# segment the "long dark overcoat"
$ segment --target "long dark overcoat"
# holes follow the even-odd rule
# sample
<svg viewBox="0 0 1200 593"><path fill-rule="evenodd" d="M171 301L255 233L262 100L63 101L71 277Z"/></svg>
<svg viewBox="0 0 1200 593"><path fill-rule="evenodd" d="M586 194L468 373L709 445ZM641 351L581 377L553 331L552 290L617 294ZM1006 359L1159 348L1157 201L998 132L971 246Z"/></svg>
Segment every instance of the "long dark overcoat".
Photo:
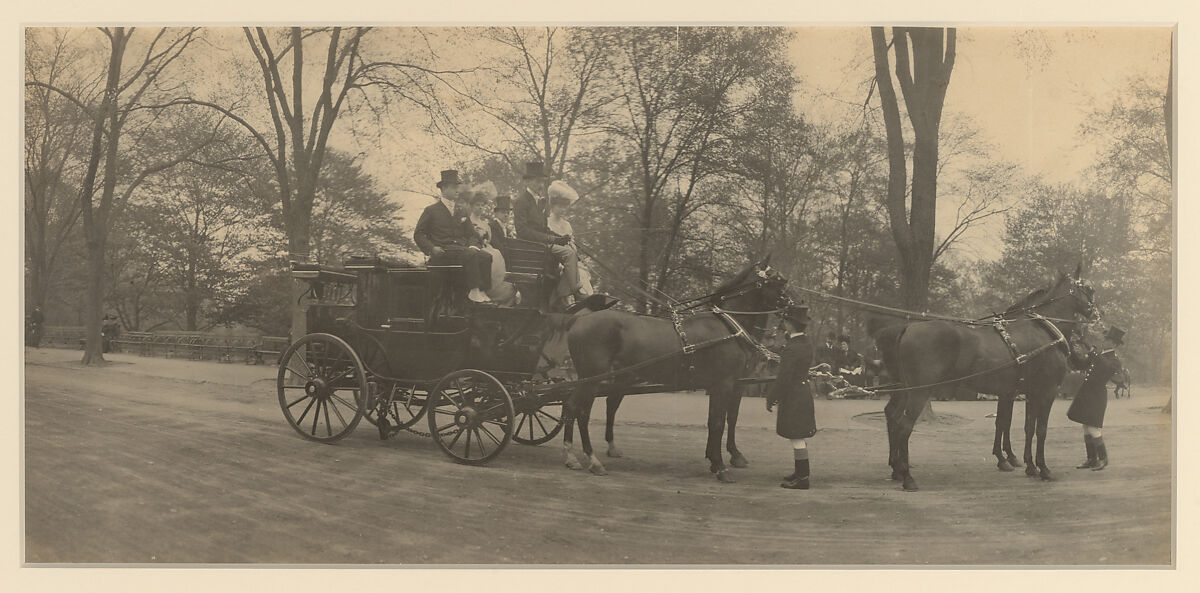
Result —
<svg viewBox="0 0 1200 593"><path fill-rule="evenodd" d="M814 357L814 350L811 342L805 333L789 338L780 356L779 372L768 395L769 400L778 402L778 406L776 431L779 436L790 439L808 438L814 435L817 429L815 419L814 403L808 379L808 373Z"/></svg>
<svg viewBox="0 0 1200 593"><path fill-rule="evenodd" d="M1110 350L1096 355L1089 355L1089 365L1084 379L1067 412L1067 417L1071 420L1089 426L1102 428L1107 405L1107 384L1111 377L1121 368L1121 364L1114 351Z"/></svg>

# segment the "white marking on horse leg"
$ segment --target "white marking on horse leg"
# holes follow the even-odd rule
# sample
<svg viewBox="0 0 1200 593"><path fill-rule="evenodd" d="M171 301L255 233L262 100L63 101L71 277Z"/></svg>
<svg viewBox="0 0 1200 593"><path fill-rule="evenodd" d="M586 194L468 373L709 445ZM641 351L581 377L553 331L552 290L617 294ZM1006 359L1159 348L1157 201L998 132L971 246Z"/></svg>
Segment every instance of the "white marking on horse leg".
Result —
<svg viewBox="0 0 1200 593"><path fill-rule="evenodd" d="M594 453L590 456L589 461L588 470L595 475L608 475L606 470Z"/></svg>
<svg viewBox="0 0 1200 593"><path fill-rule="evenodd" d="M576 458L576 456L573 450L573 443L568 441L563 444L564 460L566 467L572 470L581 470L583 467Z"/></svg>
<svg viewBox="0 0 1200 593"><path fill-rule="evenodd" d="M615 441L608 441L608 446L606 454L608 457L615 458L619 458L623 455L620 449L616 446Z"/></svg>

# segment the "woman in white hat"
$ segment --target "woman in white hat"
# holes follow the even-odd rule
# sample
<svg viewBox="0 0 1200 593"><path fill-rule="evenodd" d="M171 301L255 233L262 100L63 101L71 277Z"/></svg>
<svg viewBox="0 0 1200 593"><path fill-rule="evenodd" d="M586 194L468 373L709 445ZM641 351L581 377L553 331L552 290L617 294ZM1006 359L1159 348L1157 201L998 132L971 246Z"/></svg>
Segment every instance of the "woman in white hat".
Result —
<svg viewBox="0 0 1200 593"><path fill-rule="evenodd" d="M578 193L565 183L559 180L555 180L548 186L549 202L549 209L547 219L547 225L551 231L570 239L569 246L578 250L574 240L574 230L566 215L570 208L579 198ZM577 286L565 286L560 289L560 294L585 296L593 294L594 290L591 283L590 274L583 264L578 264Z"/></svg>

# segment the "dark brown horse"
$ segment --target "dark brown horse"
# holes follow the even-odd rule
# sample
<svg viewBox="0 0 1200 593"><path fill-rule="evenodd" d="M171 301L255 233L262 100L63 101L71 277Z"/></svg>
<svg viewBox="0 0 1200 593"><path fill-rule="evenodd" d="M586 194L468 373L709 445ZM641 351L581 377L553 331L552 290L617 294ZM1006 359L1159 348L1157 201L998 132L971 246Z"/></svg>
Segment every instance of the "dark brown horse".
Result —
<svg viewBox="0 0 1200 593"><path fill-rule="evenodd" d="M585 466L594 473L603 474L607 472L594 453L588 431L588 423L593 402L597 396L609 396L610 420L628 386L641 382L669 385L676 388L705 389L709 395L708 438L705 454L710 463L710 470L722 482L734 481L724 463L721 447L722 436L728 425L727 449L734 467L743 467L748 463L735 445L735 432L741 397L734 384L758 354L748 338L734 337L739 325L756 341L765 325L765 315L739 314L775 310L790 301L783 290L787 281L770 267L768 258L747 268L717 289L705 302L730 310L729 316L721 316L708 307L680 320L679 332L672 320L607 309L586 315L567 318L569 352L581 383L564 403L564 452L566 464L573 469ZM606 381L614 393L602 393L598 383L586 379L622 369L632 370L617 373ZM573 422L577 418L584 455L577 456L573 449ZM685 345L698 347L693 353L684 356L681 351Z"/></svg>
<svg viewBox="0 0 1200 593"><path fill-rule="evenodd" d="M890 326L877 331L874 336L889 372L903 387L892 394L885 409L889 443L889 462L894 480L903 480L904 490L918 490L910 471L908 446L913 426L929 398L940 391L958 386L999 396L994 453L1002 470L1016 461L1007 438L1014 400L1018 392L1026 394L1024 461L1027 475L1039 475L1045 480L1052 480L1043 455L1049 414L1059 386L1068 369L1069 344L1065 338L1076 332L1078 321L1095 319L1097 312L1093 304L1093 290L1078 279L1079 269L1073 275L1062 273L1049 288L1036 291L1009 309L1002 317L1007 340L993 324L970 324L937 320ZM1035 433L1038 447L1035 458L1032 446Z"/></svg>

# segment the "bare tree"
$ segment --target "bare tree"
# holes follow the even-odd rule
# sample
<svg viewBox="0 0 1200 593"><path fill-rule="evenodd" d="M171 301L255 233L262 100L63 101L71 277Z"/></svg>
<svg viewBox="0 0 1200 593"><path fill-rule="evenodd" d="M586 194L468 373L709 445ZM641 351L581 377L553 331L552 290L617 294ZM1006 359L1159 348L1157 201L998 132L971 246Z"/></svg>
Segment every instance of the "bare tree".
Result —
<svg viewBox="0 0 1200 593"><path fill-rule="evenodd" d="M435 128L453 142L505 160L511 168L516 169L523 157L536 156L561 177L569 161L571 143L578 135L595 132L592 126L601 111L614 97L597 83L609 60L610 36L604 28L514 27L492 27L485 32L489 49L496 46L501 50L486 66L477 69L473 84L457 84L451 87L465 108L454 109L442 102ZM483 132L476 126L460 123L459 117L473 113L480 114L498 129L493 133Z"/></svg>
<svg viewBox="0 0 1200 593"><path fill-rule="evenodd" d="M368 90L381 90L385 101L389 95L413 102L426 109L432 109L432 85L452 71L440 71L415 63L371 58L365 47L370 27L353 27L267 29L246 27L242 31L261 74L262 94L269 112L268 128L261 129L237 106L224 106L208 101L189 100L185 102L215 108L240 124L253 136L275 172L275 187L282 210L290 261L310 262L313 207L330 137L339 118L351 108L351 95L358 95L369 104ZM294 334L304 332L305 312L298 306L293 308L292 329ZM310 62L306 56L305 48L318 50L320 57ZM303 289L297 284L292 302L296 302ZM315 93L307 87L315 80Z"/></svg>
<svg viewBox="0 0 1200 593"><path fill-rule="evenodd" d="M29 296L33 305L45 308L49 288L54 279L61 251L79 222L81 205L78 195L78 185L81 180L89 120L74 104L47 87L27 85L25 93L25 241ZM29 30L26 35L26 80L44 80L47 84L60 87L87 104L96 98L97 79L78 76L83 60L83 52L72 44L67 30Z"/></svg>
<svg viewBox="0 0 1200 593"><path fill-rule="evenodd" d="M891 46L895 48L895 76L899 82L913 132L912 176L911 193L907 178L907 158L897 95L894 88L889 60L889 44L883 27L871 27L876 75L888 143L889 177L886 203L892 232L899 256L903 304L910 309L923 310L928 302L930 274L934 262L939 131L944 100L956 54L956 29L894 27ZM912 43L911 57L909 47L910 39Z"/></svg>
<svg viewBox="0 0 1200 593"><path fill-rule="evenodd" d="M159 29L149 40L137 47L135 56L127 65L126 57L136 30L122 27L104 27L97 29L106 37L108 49L104 87L99 105L90 105L67 90L39 80L30 80L25 84L47 89L57 93L78 106L91 119L92 133L86 171L78 193L87 248L88 270L86 318L87 344L83 358L83 364L103 363L100 335L105 283L105 261L109 231L122 206L146 179L163 172L190 158L208 142L167 151L161 147L145 159L132 159L133 150L153 127L154 115L162 105L147 105L142 102L150 97L179 90L168 82L166 75L170 67L197 37L198 29ZM123 148L121 143L127 126L133 125L135 114L150 113L149 121L131 130L131 146ZM98 180L100 185L99 200L95 200Z"/></svg>

